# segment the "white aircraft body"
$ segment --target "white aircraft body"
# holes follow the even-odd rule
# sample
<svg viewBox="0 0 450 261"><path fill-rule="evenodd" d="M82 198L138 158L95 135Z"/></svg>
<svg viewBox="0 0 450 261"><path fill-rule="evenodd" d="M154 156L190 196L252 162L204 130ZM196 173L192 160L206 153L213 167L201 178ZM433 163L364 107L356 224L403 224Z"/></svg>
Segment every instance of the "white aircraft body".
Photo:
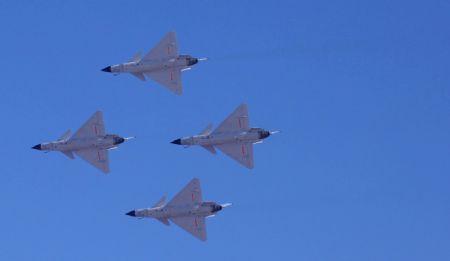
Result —
<svg viewBox="0 0 450 261"><path fill-rule="evenodd" d="M66 131L58 140L51 142L38 144L32 147L33 149L47 151L59 151L71 159L74 159L74 153L105 173L109 173L109 163L108 150L117 148L117 146L130 138L123 138L117 135L111 134L105 134L105 128L103 120L103 116L101 111L97 111L73 136L70 130Z"/></svg>
<svg viewBox="0 0 450 261"><path fill-rule="evenodd" d="M170 31L158 44L158 45L154 48L143 57L138 53L131 59L125 63L105 67L102 71L116 74L125 73L130 73L141 80L146 82L146 77L150 78L168 88L178 95L182 95L182 89L181 72L189 69L199 61L207 59L205 58L195 58L189 55L178 55L178 46L175 33Z"/></svg>
<svg viewBox="0 0 450 261"><path fill-rule="evenodd" d="M200 182L197 178L193 178L170 202L166 204L164 196L151 208L133 210L125 214L133 217L144 218L154 218L166 225L170 225L169 220L199 239L206 242L207 236L206 231L205 218L215 216L216 213L226 207L230 206L230 203L220 205L214 202L203 202Z"/></svg>
<svg viewBox="0 0 450 261"><path fill-rule="evenodd" d="M198 135L176 139L170 143L187 146L197 145L201 146L210 152L216 154L215 146L217 148L246 167L250 169L254 167L253 152L253 144L260 143L264 139L277 132L278 131L268 131L261 128L249 128L249 121L248 112L246 104L242 104L224 121L213 132L211 124L203 131Z"/></svg>

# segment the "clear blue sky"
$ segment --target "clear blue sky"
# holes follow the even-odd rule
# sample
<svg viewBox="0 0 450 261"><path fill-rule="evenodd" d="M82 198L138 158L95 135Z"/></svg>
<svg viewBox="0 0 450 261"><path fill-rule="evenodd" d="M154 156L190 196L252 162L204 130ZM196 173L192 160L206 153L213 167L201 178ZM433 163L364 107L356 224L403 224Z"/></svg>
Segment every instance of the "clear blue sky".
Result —
<svg viewBox="0 0 450 261"><path fill-rule="evenodd" d="M402 260L450 260L450 135L450 58L449 1L176 1L0 1L1 138L0 197L0 260L315 260L319 261ZM199 133L209 122L217 125L242 101L249 105L251 125L284 132L255 146L255 168L249 171L222 154L214 156L199 147L186 149L168 143L177 137ZM170 29L177 32L181 52L211 59L183 74L184 96L178 97L152 81L144 83L129 75L114 76L99 71L105 66L127 60L138 50L147 51ZM123 214L134 208L149 207L165 194L171 197L193 177L201 179L205 199L235 204L207 221L209 241L202 243L175 226L166 227L154 220L136 220ZM71 161L59 153L42 153L29 148L35 144L57 138L68 129L76 130L95 110L103 110L108 133L139 137L110 153L112 174L106 176L80 159Z"/></svg>

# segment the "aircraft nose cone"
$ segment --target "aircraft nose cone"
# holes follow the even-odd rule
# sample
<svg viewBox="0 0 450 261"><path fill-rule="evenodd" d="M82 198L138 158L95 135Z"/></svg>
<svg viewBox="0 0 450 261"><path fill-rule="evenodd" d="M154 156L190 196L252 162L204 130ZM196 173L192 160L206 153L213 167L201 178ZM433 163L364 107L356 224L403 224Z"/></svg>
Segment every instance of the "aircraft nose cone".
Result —
<svg viewBox="0 0 450 261"><path fill-rule="evenodd" d="M220 205L216 205L214 206L213 207L212 212L214 213L222 210L224 208Z"/></svg>
<svg viewBox="0 0 450 261"><path fill-rule="evenodd" d="M102 71L105 72L111 72L111 66L110 66L103 68Z"/></svg>
<svg viewBox="0 0 450 261"><path fill-rule="evenodd" d="M260 133L260 139L264 139L270 136L271 135L269 131L264 131Z"/></svg>
<svg viewBox="0 0 450 261"><path fill-rule="evenodd" d="M174 140L171 142L172 144L181 145L181 139L178 139Z"/></svg>
<svg viewBox="0 0 450 261"><path fill-rule="evenodd" d="M122 143L125 142L125 139L121 137L116 137L114 140L114 145L117 145Z"/></svg>
<svg viewBox="0 0 450 261"><path fill-rule="evenodd" d="M42 148L41 144L38 144L34 146L33 145L32 149L41 150L42 150Z"/></svg>
<svg viewBox="0 0 450 261"><path fill-rule="evenodd" d="M126 215L134 217L136 216L135 213L134 209L133 211L131 211L127 213L126 214Z"/></svg>
<svg viewBox="0 0 450 261"><path fill-rule="evenodd" d="M187 66L191 66L197 64L199 60L196 58L192 57L188 57L186 61L187 62Z"/></svg>

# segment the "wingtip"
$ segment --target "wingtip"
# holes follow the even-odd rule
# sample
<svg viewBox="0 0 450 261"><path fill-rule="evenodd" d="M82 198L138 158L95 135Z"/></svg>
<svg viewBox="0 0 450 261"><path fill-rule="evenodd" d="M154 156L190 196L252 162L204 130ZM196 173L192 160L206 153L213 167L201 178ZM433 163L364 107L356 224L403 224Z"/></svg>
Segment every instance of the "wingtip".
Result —
<svg viewBox="0 0 450 261"><path fill-rule="evenodd" d="M195 177L196 178L192 178L188 184L196 183L199 184L200 182L200 180L199 179Z"/></svg>
<svg viewBox="0 0 450 261"><path fill-rule="evenodd" d="M94 114L95 115L102 115L103 114L101 110L97 110Z"/></svg>
<svg viewBox="0 0 450 261"><path fill-rule="evenodd" d="M104 166L106 167L99 167L100 170L106 175L110 173L110 169L108 165Z"/></svg>

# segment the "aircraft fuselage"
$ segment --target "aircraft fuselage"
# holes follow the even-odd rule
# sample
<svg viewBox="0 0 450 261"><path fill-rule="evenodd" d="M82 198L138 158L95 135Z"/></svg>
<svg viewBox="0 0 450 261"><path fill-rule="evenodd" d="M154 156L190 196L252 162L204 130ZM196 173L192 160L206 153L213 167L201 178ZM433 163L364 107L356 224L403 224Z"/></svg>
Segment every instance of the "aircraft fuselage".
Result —
<svg viewBox="0 0 450 261"><path fill-rule="evenodd" d="M71 138L65 141L57 141L39 144L33 147L35 149L47 151L74 151L88 149L109 149L114 148L125 141L125 139L117 135L111 134L107 134L109 135L100 136L89 138L84 138L80 139L78 138Z"/></svg>
<svg viewBox="0 0 450 261"><path fill-rule="evenodd" d="M219 145L229 143L256 143L270 136L270 132L260 128L252 128L247 131L243 131L220 133L213 133L206 135L197 135L183 138L172 141L175 144L189 146L193 145L210 146Z"/></svg>
<svg viewBox="0 0 450 261"><path fill-rule="evenodd" d="M198 63L198 59L192 57L188 55L181 55L177 57L169 59L164 58L160 60L148 60L135 62L133 61L125 63L110 66L103 69L103 71L114 73L116 74L121 73L149 73L158 71L162 71L170 69L179 69L181 70L189 68L194 64Z"/></svg>
<svg viewBox="0 0 450 261"><path fill-rule="evenodd" d="M203 202L203 203L192 206L194 207L186 206L167 206L150 208L133 210L126 214L135 217L146 217L159 219L180 217L187 216L201 216L205 217L213 215L218 211L222 210L222 206L214 202Z"/></svg>

